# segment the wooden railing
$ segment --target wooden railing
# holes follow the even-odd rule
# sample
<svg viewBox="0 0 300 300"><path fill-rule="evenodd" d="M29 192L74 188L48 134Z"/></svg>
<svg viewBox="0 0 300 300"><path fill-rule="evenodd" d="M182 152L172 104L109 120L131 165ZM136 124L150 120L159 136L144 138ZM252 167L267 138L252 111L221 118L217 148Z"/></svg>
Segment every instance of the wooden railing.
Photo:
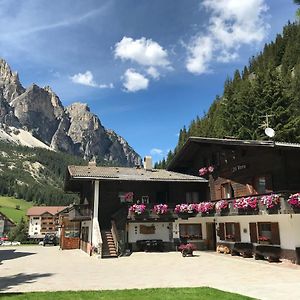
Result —
<svg viewBox="0 0 300 300"><path fill-rule="evenodd" d="M119 237L118 232L115 221L113 219L111 222L112 227L111 225L111 231L113 238L116 250L118 255L120 254L119 243Z"/></svg>

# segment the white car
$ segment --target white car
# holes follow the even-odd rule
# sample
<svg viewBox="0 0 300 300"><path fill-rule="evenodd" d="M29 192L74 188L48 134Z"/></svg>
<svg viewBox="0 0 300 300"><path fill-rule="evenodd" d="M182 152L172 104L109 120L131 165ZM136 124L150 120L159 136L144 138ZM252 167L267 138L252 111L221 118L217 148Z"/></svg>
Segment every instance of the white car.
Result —
<svg viewBox="0 0 300 300"><path fill-rule="evenodd" d="M2 244L2 246L11 246L12 244L12 242L8 241L4 241Z"/></svg>
<svg viewBox="0 0 300 300"><path fill-rule="evenodd" d="M21 243L17 241L15 241L11 243L12 246L16 246L21 245Z"/></svg>

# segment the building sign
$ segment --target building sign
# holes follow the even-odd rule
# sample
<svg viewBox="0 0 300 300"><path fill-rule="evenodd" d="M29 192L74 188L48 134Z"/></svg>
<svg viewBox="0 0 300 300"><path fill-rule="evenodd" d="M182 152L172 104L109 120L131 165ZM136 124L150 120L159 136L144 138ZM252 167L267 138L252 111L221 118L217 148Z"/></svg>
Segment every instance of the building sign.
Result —
<svg viewBox="0 0 300 300"><path fill-rule="evenodd" d="M140 234L155 234L155 225L148 226L144 225L140 225Z"/></svg>
<svg viewBox="0 0 300 300"><path fill-rule="evenodd" d="M233 167L232 169L232 173L236 173L235 172L243 170L247 168L247 165L245 164L241 165L238 165Z"/></svg>

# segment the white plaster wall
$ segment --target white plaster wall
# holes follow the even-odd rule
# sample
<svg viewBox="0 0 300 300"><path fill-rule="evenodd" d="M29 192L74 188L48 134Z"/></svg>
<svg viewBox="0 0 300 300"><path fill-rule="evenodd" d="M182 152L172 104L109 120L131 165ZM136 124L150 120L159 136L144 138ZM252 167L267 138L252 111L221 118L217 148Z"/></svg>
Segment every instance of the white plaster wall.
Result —
<svg viewBox="0 0 300 300"><path fill-rule="evenodd" d="M128 242L130 243L134 243L138 240L151 239L160 239L164 241L164 242L168 242L171 241L172 237L172 223L164 222L161 222L157 223L129 223L128 226ZM141 225L150 226L154 225L155 227L155 234L140 234L140 230L139 226Z"/></svg>
<svg viewBox="0 0 300 300"><path fill-rule="evenodd" d="M203 239L207 239L206 224L208 222L216 222L216 228L218 227L218 223L232 222L236 222L240 223L241 235L241 242L250 242L249 223L254 222L278 222L279 226L279 232L280 236L281 248L294 250L296 247L300 247L300 214L277 214L271 215L265 214L263 215L248 215L226 216L204 217L199 217L189 218L188 220L178 219L174 221L173 228L173 238L179 238L179 224L183 224L190 223L197 224L202 223L202 235ZM217 241L220 241L218 235L217 237Z"/></svg>
<svg viewBox="0 0 300 300"><path fill-rule="evenodd" d="M41 219L39 216L39 219L34 219L33 220L34 216L30 216L29 223L29 234L30 236L40 236L41 234ZM36 232L38 233L35 235L34 234ZM37 230L34 229L36 228Z"/></svg>

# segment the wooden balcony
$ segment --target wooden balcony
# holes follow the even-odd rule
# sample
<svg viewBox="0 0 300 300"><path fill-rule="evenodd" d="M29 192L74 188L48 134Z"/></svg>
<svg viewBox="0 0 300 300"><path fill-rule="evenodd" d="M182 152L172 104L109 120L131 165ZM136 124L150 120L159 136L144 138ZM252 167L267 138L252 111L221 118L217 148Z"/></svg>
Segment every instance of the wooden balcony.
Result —
<svg viewBox="0 0 300 300"><path fill-rule="evenodd" d="M72 221L84 221L91 220L92 218L92 212L91 208L87 205L83 205L85 204L81 205L74 205L70 208L69 213L69 220Z"/></svg>

